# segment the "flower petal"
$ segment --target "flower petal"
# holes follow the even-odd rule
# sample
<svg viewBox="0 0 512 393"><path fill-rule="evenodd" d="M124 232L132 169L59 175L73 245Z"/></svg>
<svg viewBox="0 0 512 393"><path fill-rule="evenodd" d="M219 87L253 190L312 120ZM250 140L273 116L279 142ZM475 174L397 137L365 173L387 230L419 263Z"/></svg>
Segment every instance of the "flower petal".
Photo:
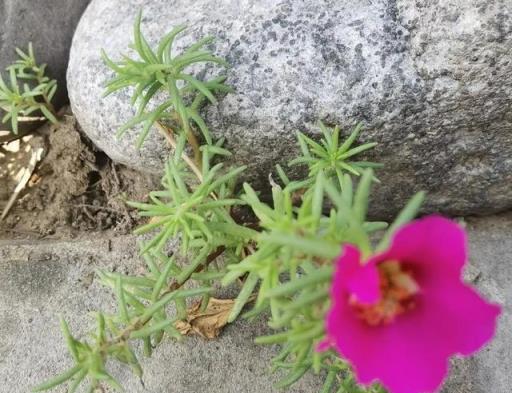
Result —
<svg viewBox="0 0 512 393"><path fill-rule="evenodd" d="M340 297L342 291L348 291L350 295L354 295L359 302L369 304L374 303L379 300L380 296L379 283L379 276L378 271L374 263L362 264L360 251L355 247L351 245L346 245L344 249L343 253L336 263L336 270L333 288L336 293L333 297Z"/></svg>
<svg viewBox="0 0 512 393"><path fill-rule="evenodd" d="M493 337L501 308L484 300L474 289L462 282L462 269L466 261L466 237L464 231L456 224L439 216L431 216L411 223L398 230L388 251L374 257L366 264L361 265L359 251L353 247L346 247L344 255L339 259L332 289L332 303L326 319L327 340L352 364L359 383L369 384L378 380L393 393L425 393L437 390L447 374L449 357L456 354L468 355L478 350ZM414 307L399 315L388 325L371 326L357 316L347 300L350 295L355 294L362 299L371 299L375 288L372 269L376 271L377 263L396 260L412 273L420 288L414 299Z"/></svg>
<svg viewBox="0 0 512 393"><path fill-rule="evenodd" d="M328 330L337 329L338 333L334 338L336 350L352 364L359 383L367 385L378 380L393 393L422 393L435 391L439 387L447 372L447 360L449 354L443 346L436 345L436 337L439 333L439 329L426 329L421 325L424 314L418 310L414 310L415 318L411 317L412 313L408 314L407 318L398 317L395 323L384 326L370 326L355 317L349 306L345 306L340 303L338 308L329 313L327 323Z"/></svg>
<svg viewBox="0 0 512 393"><path fill-rule="evenodd" d="M443 335L451 341L444 344L451 347L451 352L466 355L474 353L492 339L496 330L497 319L501 312L501 307L486 301L471 287L461 282L450 284L441 280L438 288L425 293L429 303L429 308L436 311L436 326L442 320Z"/></svg>
<svg viewBox="0 0 512 393"><path fill-rule="evenodd" d="M379 288L379 274L375 264L366 264L353 273L352 276L347 278L347 288L351 294L356 298L359 303L366 304L372 304L377 302L381 296Z"/></svg>
<svg viewBox="0 0 512 393"><path fill-rule="evenodd" d="M379 379L392 393L422 393L436 391L443 381L447 373L449 357L458 353L468 355L478 350L493 337L496 327L496 321L501 307L486 302L471 288L460 282L450 284L450 292L443 288L438 292L425 292L418 296L415 308L398 317L390 325L370 326L356 316L352 308L345 302L337 301L328 313L327 320L327 332L337 351L353 365L358 382L362 384L369 384Z"/></svg>
<svg viewBox="0 0 512 393"><path fill-rule="evenodd" d="M397 260L403 263L422 265L428 265L428 270L432 271L433 265L437 265L435 269L441 268L444 274L448 274L452 276L459 277L467 258L466 251L466 245L467 241L465 233L459 225L448 219L435 215L416 220L407 224L397 231L393 238L391 246L388 251L373 258L377 263L387 260Z"/></svg>

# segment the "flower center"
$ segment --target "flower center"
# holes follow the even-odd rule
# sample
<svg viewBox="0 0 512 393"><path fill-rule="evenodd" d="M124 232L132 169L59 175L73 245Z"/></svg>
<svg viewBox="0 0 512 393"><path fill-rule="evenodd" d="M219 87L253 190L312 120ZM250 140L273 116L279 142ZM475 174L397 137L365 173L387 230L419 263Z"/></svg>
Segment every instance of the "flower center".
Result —
<svg viewBox="0 0 512 393"><path fill-rule="evenodd" d="M362 319L371 326L376 326L391 323L399 315L415 307L414 295L419 292L419 286L412 276L411 272L403 269L399 262L395 261L386 261L377 266L379 274L381 298L376 304L364 304L360 303L353 297L349 298L349 303L356 310L358 317Z"/></svg>

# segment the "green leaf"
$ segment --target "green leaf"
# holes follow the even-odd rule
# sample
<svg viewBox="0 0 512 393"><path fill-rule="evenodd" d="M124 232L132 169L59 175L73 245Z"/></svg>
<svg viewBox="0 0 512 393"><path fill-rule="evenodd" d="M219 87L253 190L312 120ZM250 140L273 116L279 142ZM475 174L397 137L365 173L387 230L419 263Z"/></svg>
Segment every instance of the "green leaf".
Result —
<svg viewBox="0 0 512 393"><path fill-rule="evenodd" d="M168 78L167 86L175 109L180 119L184 132L186 133L190 132L190 126L187 111L184 103L178 89L176 85L176 81L172 78Z"/></svg>
<svg viewBox="0 0 512 393"><path fill-rule="evenodd" d="M201 145L201 150L204 151L208 150L209 152L214 154L223 156L228 157L232 156L232 153L226 149L217 146L211 145L203 145L202 147Z"/></svg>
<svg viewBox="0 0 512 393"><path fill-rule="evenodd" d="M230 323L234 321L238 316L249 299L251 295L259 280L258 275L253 272L247 276L244 284L235 301L233 308L230 313L228 317L228 322Z"/></svg>
<svg viewBox="0 0 512 393"><path fill-rule="evenodd" d="M174 59L175 66L180 69L183 69L187 67L196 63L207 62L216 63L226 67L230 66L225 60L218 57L214 56L209 52L205 51L199 52L191 53L187 55L180 55Z"/></svg>
<svg viewBox="0 0 512 393"><path fill-rule="evenodd" d="M122 281L122 277L123 276L119 275L116 278L116 294L118 302L120 317L124 322L128 322L129 320L128 308L127 307L124 294L124 290Z"/></svg>
<svg viewBox="0 0 512 393"><path fill-rule="evenodd" d="M301 236L297 236L284 233L273 232L272 234L262 234L259 238L260 242L264 242L277 245L290 247L298 251L301 251L308 254L330 259L334 258L339 254L341 249L339 245L317 238L308 238Z"/></svg>
<svg viewBox="0 0 512 393"><path fill-rule="evenodd" d="M70 379L82 369L82 365L77 365L72 368L61 374L35 387L31 390L34 392L39 392L50 389L65 382Z"/></svg>
<svg viewBox="0 0 512 393"><path fill-rule="evenodd" d="M52 100L57 90L57 83L54 83L48 90L47 96L49 101L53 101Z"/></svg>
<svg viewBox="0 0 512 393"><path fill-rule="evenodd" d="M355 196L353 209L354 215L360 222L364 222L367 213L369 200L370 190L372 180L373 176L373 171L370 169L365 170L357 188Z"/></svg>
<svg viewBox="0 0 512 393"><path fill-rule="evenodd" d="M378 222L367 222L363 223L363 229L368 233L385 229L387 229L389 225L387 222L380 222L376 221Z"/></svg>
<svg viewBox="0 0 512 393"><path fill-rule="evenodd" d="M11 114L10 112L11 118L11 124L12 130L15 135L18 134L18 112L15 110L13 108Z"/></svg>
<svg viewBox="0 0 512 393"><path fill-rule="evenodd" d="M161 118L166 110L169 108L169 102L165 102L160 105L157 109L144 116L144 125L141 132L138 137L136 141L136 146L139 150L141 148L153 124ZM125 124L122 129L126 127Z"/></svg>
<svg viewBox="0 0 512 393"><path fill-rule="evenodd" d="M216 222L208 223L212 231L217 231L227 235L247 239L252 239L256 238L259 234L259 232L247 227L236 224Z"/></svg>
<svg viewBox="0 0 512 393"><path fill-rule="evenodd" d="M181 79L189 83L204 95L214 105L217 101L213 95L204 83L198 80L190 75L184 74L179 74L176 79Z"/></svg>
<svg viewBox="0 0 512 393"><path fill-rule="evenodd" d="M334 385L335 379L338 372L337 370L330 370L325 380L324 384L320 393L329 393Z"/></svg>
<svg viewBox="0 0 512 393"><path fill-rule="evenodd" d="M78 388L87 375L88 374L87 369L82 369L76 376L73 380L73 381L70 385L68 391L68 393L75 393Z"/></svg>
<svg viewBox="0 0 512 393"><path fill-rule="evenodd" d="M131 333L130 337L134 339L139 339L143 338L148 337L171 326L175 321L173 320L166 320L159 322L152 325Z"/></svg>
<svg viewBox="0 0 512 393"><path fill-rule="evenodd" d="M269 298L274 297L282 297L289 296L301 290L318 285L328 283L332 277L333 271L331 266L330 266L320 268L313 273L309 274L302 278L297 279L287 282L269 290L266 292L265 297Z"/></svg>
<svg viewBox="0 0 512 393"><path fill-rule="evenodd" d="M153 97L162 87L162 86L158 81L154 81L149 87L146 91L141 100L139 100L139 104L137 108L137 111L136 116L139 116L143 114L145 109L150 101Z"/></svg>
<svg viewBox="0 0 512 393"><path fill-rule="evenodd" d="M182 25L181 26L177 26L172 29L160 42L157 49L157 56L160 62L166 62L164 58L164 52L166 52L170 59L170 53L172 49L172 45L175 38L181 32L187 28Z"/></svg>
<svg viewBox="0 0 512 393"><path fill-rule="evenodd" d="M379 143L373 142L371 143L367 143L354 148L345 153L340 156L339 155L339 159L344 160L355 155L372 148L376 146Z"/></svg>
<svg viewBox="0 0 512 393"><path fill-rule="evenodd" d="M157 61L156 57L152 51L142 35L141 30L142 11L138 12L134 25L134 46L138 53L141 58L145 61L149 63L156 63Z"/></svg>
<svg viewBox="0 0 512 393"><path fill-rule="evenodd" d="M209 43L211 43L214 39L214 37L212 36L206 36L199 40L195 43L193 44L184 51L184 54L187 54L192 53L198 50L202 47Z"/></svg>
<svg viewBox="0 0 512 393"><path fill-rule="evenodd" d="M194 259L194 260L187 265L184 269L176 278L177 282L180 284L184 283L201 264L206 263L206 259L211 250L208 246L205 246Z"/></svg>
<svg viewBox="0 0 512 393"><path fill-rule="evenodd" d="M356 176L358 176L361 174L349 164L346 163L342 161L337 161L336 165Z"/></svg>
<svg viewBox="0 0 512 393"><path fill-rule="evenodd" d="M351 161L351 165L362 168L371 168L376 169L384 167L384 164L371 162L365 161Z"/></svg>
<svg viewBox="0 0 512 393"><path fill-rule="evenodd" d="M131 286L146 287L154 287L156 281L152 279L145 277L131 276L127 276L116 273L112 273L106 272L100 270L96 270L96 274L101 278L99 279L115 282L118 276L122 277L123 284L126 284ZM106 283L108 285L107 281Z"/></svg>
<svg viewBox="0 0 512 393"><path fill-rule="evenodd" d="M45 105L41 105L40 108L40 109L44 115L48 120L54 124L58 124L58 120L57 119L53 114Z"/></svg>
<svg viewBox="0 0 512 393"><path fill-rule="evenodd" d="M168 278L171 273L175 263L173 257L166 262L167 263L163 271L160 275L153 289L152 296L152 300L155 301L157 300L163 287L167 282Z"/></svg>
<svg viewBox="0 0 512 393"><path fill-rule="evenodd" d="M276 167L276 169L281 180L285 186L289 184L290 182L290 180L282 168L281 165L277 164Z"/></svg>
<svg viewBox="0 0 512 393"><path fill-rule="evenodd" d="M308 329L299 333L294 333L290 334L289 339L290 342L295 342L300 343L307 342L312 340L317 339L324 335L325 331L323 322L320 322Z"/></svg>
<svg viewBox="0 0 512 393"><path fill-rule="evenodd" d="M19 48L15 48L15 50L19 57L23 59L24 60L28 60L31 58L21 50Z"/></svg>
<svg viewBox="0 0 512 393"><path fill-rule="evenodd" d="M75 362L79 363L79 357L75 339L73 337L70 332L69 327L67 323L62 316L61 318L60 316L60 324L61 330L66 340L66 343L69 350Z"/></svg>
<svg viewBox="0 0 512 393"><path fill-rule="evenodd" d="M342 176L341 183L341 196L346 206L352 206L353 204L353 184L351 176L347 174L346 174Z"/></svg>
<svg viewBox="0 0 512 393"><path fill-rule="evenodd" d="M186 290L180 290L169 293L164 296L159 300L146 309L146 311L140 316L141 320L146 320L150 318L155 313L167 305L171 301L175 299L185 298L189 297L198 296L202 295L206 293L210 293L214 289L210 287L206 287L204 288L197 288Z"/></svg>
<svg viewBox="0 0 512 393"><path fill-rule="evenodd" d="M153 347L152 346L150 337L144 337L143 340L143 352L146 357L150 357L152 354Z"/></svg>
<svg viewBox="0 0 512 393"><path fill-rule="evenodd" d="M191 275L191 279L199 281L204 281L217 280L221 279L225 276L226 272L224 271L209 271L211 272L206 272L194 273Z"/></svg>
<svg viewBox="0 0 512 393"><path fill-rule="evenodd" d="M257 344L266 345L277 344L287 342L289 337L289 333L285 331L281 333L270 335L257 337L254 341Z"/></svg>
<svg viewBox="0 0 512 393"><path fill-rule="evenodd" d="M290 304L286 306L286 311L290 311L299 310L308 306L316 303L328 297L330 292L325 288L315 288L315 291L307 292L295 299Z"/></svg>
<svg viewBox="0 0 512 393"><path fill-rule="evenodd" d="M312 366L306 365L308 366L304 366L300 367L293 371L289 374L283 379L276 384L277 389L278 388L283 388L287 387L291 385L301 378L310 368Z"/></svg>
<svg viewBox="0 0 512 393"><path fill-rule="evenodd" d="M118 391L124 392L123 388L118 381L109 374L105 372L104 372L99 375L96 375L101 377L97 379L102 380L115 390Z"/></svg>
<svg viewBox="0 0 512 393"><path fill-rule="evenodd" d="M425 192L419 192L412 197L404 208L400 212L395 220L388 229L377 246L376 251L382 251L386 249L389 245L392 237L397 229L411 220L414 219L422 204L425 198Z"/></svg>
<svg viewBox="0 0 512 393"><path fill-rule="evenodd" d="M196 111L191 108L187 108L187 111L188 115L194 122L199 128L208 145L211 146L213 142L207 126L203 119L198 115Z"/></svg>
<svg viewBox="0 0 512 393"><path fill-rule="evenodd" d="M16 74L14 69L10 69L9 72L10 81L11 85L11 89L13 89L13 92L19 93L18 81L17 80Z"/></svg>
<svg viewBox="0 0 512 393"><path fill-rule="evenodd" d="M208 194L214 191L221 185L226 183L235 178L241 173L246 170L247 166L241 166L232 170L228 173L224 175L217 178L208 188Z"/></svg>
<svg viewBox="0 0 512 393"><path fill-rule="evenodd" d="M324 192L323 187L324 177L322 172L319 172L316 178L316 181L313 190L312 211L313 217L317 218L319 219L322 213L324 196Z"/></svg>
<svg viewBox="0 0 512 393"><path fill-rule="evenodd" d="M354 142L358 136L362 129L362 123L358 123L355 128L351 134L339 148L339 152L342 154L346 152L351 146Z"/></svg>

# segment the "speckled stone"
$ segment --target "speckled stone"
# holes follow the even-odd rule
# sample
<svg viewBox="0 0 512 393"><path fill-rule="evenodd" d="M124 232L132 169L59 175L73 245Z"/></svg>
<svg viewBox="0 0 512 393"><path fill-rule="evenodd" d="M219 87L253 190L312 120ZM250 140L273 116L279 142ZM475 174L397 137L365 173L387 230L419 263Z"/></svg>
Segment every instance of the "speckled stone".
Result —
<svg viewBox="0 0 512 393"><path fill-rule="evenodd" d="M114 131L132 115L128 90L101 100L104 83L113 75L100 60L100 47L115 58L126 52L132 37L132 24L138 9L144 8L143 30L151 45L175 25L184 23L191 27L178 43L178 49L209 33L217 38L213 50L231 63L228 82L237 90L206 111L208 121L215 135L225 137L237 163L250 165L246 177L264 190L270 172L276 163L287 162L296 152L294 132L300 130L316 135L315 120L339 124L347 131L358 121L362 121L367 129L361 141L377 141L380 145L367 157L387 164L378 174L383 183L377 187L372 211L374 215L384 217L394 213L416 191L423 189L430 193L425 209L453 214L486 213L512 207L512 78L512 3L508 0L471 0L447 3L441 0L351 1L197 0L191 5L190 1L93 0L82 18L73 41L68 79L72 107L83 129L96 144L115 160L145 171L160 171L166 151L158 136L152 137L140 152L133 147L136 132L121 141L115 140Z"/></svg>

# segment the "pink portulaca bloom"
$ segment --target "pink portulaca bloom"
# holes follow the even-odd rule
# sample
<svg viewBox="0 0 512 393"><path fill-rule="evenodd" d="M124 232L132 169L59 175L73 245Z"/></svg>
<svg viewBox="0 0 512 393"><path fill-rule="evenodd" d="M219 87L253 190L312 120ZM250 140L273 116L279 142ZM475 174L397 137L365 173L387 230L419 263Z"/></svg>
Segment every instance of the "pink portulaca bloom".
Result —
<svg viewBox="0 0 512 393"><path fill-rule="evenodd" d="M326 318L327 344L334 347L353 367L358 382L364 385L379 381L393 393L421 393L437 391L447 373L449 357L455 354L468 355L478 350L493 337L500 307L486 301L472 288L462 281L462 270L466 262L466 237L464 231L454 222L438 216L430 216L405 225L396 233L388 250L362 262L359 250L353 246L346 246L338 260L331 290L331 307Z"/></svg>

